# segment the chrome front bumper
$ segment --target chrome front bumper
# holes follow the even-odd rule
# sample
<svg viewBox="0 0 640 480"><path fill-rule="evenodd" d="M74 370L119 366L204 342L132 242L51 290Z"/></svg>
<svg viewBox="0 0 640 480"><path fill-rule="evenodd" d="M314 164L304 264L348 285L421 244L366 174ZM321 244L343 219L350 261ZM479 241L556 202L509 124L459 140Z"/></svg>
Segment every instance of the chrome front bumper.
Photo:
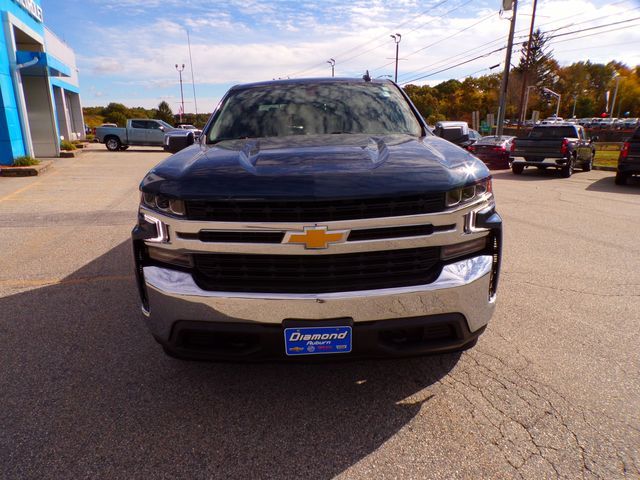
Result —
<svg viewBox="0 0 640 480"><path fill-rule="evenodd" d="M147 324L153 335L160 341L168 341L175 322L185 320L208 322L231 322L280 324L286 319L297 319L320 320L350 317L355 322L363 322L450 313L460 313L465 317L470 332L476 332L487 324L495 307L495 297L489 297L493 258L487 254L445 265L440 275L434 282L426 285L376 290L319 294L271 294L204 291L198 287L190 274L164 268L149 266L143 268L143 279L148 296L148 309L143 309Z"/></svg>
<svg viewBox="0 0 640 480"><path fill-rule="evenodd" d="M540 161L528 161L523 157L510 157L511 164L519 165L532 166L539 166L560 168L564 166L568 163L568 159L561 157L551 157L545 158Z"/></svg>

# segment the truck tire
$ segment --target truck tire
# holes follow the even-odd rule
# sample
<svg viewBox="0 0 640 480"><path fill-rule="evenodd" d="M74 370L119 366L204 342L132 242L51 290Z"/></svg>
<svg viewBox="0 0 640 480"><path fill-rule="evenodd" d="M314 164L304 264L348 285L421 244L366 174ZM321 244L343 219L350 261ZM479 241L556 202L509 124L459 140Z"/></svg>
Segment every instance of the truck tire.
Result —
<svg viewBox="0 0 640 480"><path fill-rule="evenodd" d="M584 172L588 172L592 170L593 163L594 161L595 153L591 153L593 154L590 156L589 160L584 163L582 169Z"/></svg>
<svg viewBox="0 0 640 480"><path fill-rule="evenodd" d="M118 151L122 145L120 141L117 137L113 136L112 136L105 139L105 144L106 148L110 151Z"/></svg>
<svg viewBox="0 0 640 480"><path fill-rule="evenodd" d="M570 178L573 173L573 166L574 160L572 157L567 164L567 165L561 168L560 173L561 173L561 177L566 178Z"/></svg>
<svg viewBox="0 0 640 480"><path fill-rule="evenodd" d="M618 172L617 171L615 178L615 184L623 186L627 184L628 175L624 173Z"/></svg>
<svg viewBox="0 0 640 480"><path fill-rule="evenodd" d="M524 165L511 164L513 165L511 167L513 174L518 175L522 174L524 170Z"/></svg>

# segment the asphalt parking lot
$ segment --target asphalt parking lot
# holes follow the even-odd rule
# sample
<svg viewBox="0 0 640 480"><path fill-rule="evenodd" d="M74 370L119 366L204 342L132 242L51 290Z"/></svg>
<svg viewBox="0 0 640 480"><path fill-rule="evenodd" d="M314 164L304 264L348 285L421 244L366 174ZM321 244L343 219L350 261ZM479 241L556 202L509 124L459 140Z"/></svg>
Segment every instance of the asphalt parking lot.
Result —
<svg viewBox="0 0 640 480"><path fill-rule="evenodd" d="M506 171L496 172L494 189L505 224L505 253L497 312L475 348L464 353L410 359L313 365L266 364L250 365L184 362L166 357L142 324L132 272L129 237L138 202L137 183L150 167L166 156L159 148L110 153L101 145L77 158L56 160L55 167L40 177L0 179L0 478L417 478L640 478L640 181L629 187L614 186L612 172L579 172L569 179L528 171L517 177Z"/></svg>

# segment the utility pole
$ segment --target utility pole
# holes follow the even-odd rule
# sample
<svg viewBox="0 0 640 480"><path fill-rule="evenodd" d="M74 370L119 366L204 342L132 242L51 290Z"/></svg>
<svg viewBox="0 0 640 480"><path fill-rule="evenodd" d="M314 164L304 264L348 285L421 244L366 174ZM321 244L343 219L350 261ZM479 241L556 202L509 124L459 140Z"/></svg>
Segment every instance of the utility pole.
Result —
<svg viewBox="0 0 640 480"><path fill-rule="evenodd" d="M509 73L511 65L511 59L517 11L517 4L518 0L513 0L513 10L509 33L507 48L506 52L504 69L501 84L497 127L496 136L501 137L503 132L505 113L508 82Z"/></svg>
<svg viewBox="0 0 640 480"><path fill-rule="evenodd" d="M335 72L334 68L335 66L335 59L331 58L326 62L329 63L331 66L331 76L333 77L335 76Z"/></svg>
<svg viewBox="0 0 640 480"><path fill-rule="evenodd" d="M520 97L518 121L517 129L519 130L522 124L526 119L526 106L523 111L523 102L527 85L528 70L529 70L531 58L531 50L532 38L534 27L537 4L537 0L533 0L532 15L530 27L529 38L527 44L527 48L525 64L525 68L523 73L521 94Z"/></svg>
<svg viewBox="0 0 640 480"><path fill-rule="evenodd" d="M183 63L180 68L179 65L175 63L175 67L179 74L180 87L181 97L181 110L179 116L179 120L181 124L183 120L184 108L183 84L182 77L182 73L185 69L185 65Z"/></svg>
<svg viewBox="0 0 640 480"><path fill-rule="evenodd" d="M396 45L395 64L395 75L394 80L397 84L398 78L398 71L399 49L399 44L401 40L401 34L397 33L394 35L390 35L390 36L394 41Z"/></svg>

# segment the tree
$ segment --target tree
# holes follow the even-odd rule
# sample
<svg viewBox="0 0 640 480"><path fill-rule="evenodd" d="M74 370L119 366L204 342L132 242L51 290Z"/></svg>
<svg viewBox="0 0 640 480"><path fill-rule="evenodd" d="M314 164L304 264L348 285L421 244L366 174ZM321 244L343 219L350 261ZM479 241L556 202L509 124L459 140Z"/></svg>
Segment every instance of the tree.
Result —
<svg viewBox="0 0 640 480"><path fill-rule="evenodd" d="M126 125L127 119L127 115L124 114L118 111L115 111L110 113L104 117L106 123L113 123L117 124L118 127L125 127Z"/></svg>
<svg viewBox="0 0 640 480"><path fill-rule="evenodd" d="M173 125L175 120L174 115L170 107L166 101L161 101L158 106L158 108L155 112L155 118L166 122Z"/></svg>
<svg viewBox="0 0 640 480"><path fill-rule="evenodd" d="M519 75L527 71L528 85L550 86L553 82L553 78L556 74L559 68L557 61L553 58L552 51L548 45L549 39L539 28L533 32L531 44L531 52L529 56L529 60L527 63L527 43L523 44L524 46L520 59L519 65L515 69Z"/></svg>

